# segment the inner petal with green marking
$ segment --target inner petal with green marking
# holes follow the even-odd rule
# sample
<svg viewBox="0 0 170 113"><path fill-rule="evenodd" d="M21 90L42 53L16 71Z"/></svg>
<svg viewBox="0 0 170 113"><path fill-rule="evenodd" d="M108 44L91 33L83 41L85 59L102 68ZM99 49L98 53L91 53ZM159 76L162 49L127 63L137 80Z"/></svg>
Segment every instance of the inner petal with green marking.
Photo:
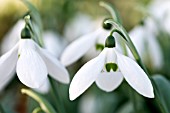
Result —
<svg viewBox="0 0 170 113"><path fill-rule="evenodd" d="M117 64L113 63L106 63L105 66L107 72L110 72L111 70L115 72L116 70L117 72L118 68Z"/></svg>
<svg viewBox="0 0 170 113"><path fill-rule="evenodd" d="M101 51L104 49L104 45L102 44L96 43L96 50Z"/></svg>

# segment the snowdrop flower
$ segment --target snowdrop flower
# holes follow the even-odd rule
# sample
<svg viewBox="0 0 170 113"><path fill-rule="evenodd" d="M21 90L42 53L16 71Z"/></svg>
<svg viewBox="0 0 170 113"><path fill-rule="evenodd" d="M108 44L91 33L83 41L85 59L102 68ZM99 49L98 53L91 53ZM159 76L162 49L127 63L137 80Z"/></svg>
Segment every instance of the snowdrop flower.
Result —
<svg viewBox="0 0 170 113"><path fill-rule="evenodd" d="M153 98L154 97L153 88L151 82L144 71L141 68L136 62L128 57L123 55L124 54L119 53L115 47L115 41L113 37L114 36L109 36L106 41L105 47L101 53L95 58L86 63L75 75L70 85L69 92L70 100L74 100L86 90L95 82L99 88L107 92L113 91L115 89L120 85L124 77L127 82L128 82L130 86L134 89L140 94L144 96L149 98Z"/></svg>
<svg viewBox="0 0 170 113"><path fill-rule="evenodd" d="M63 65L67 66L73 63L83 56L84 54L88 52L88 50L89 50L97 45L99 49L103 49L104 47L104 43L106 38L105 38L110 32L108 31L110 31L112 26L110 25L106 25L108 26L101 27L96 30L92 32L82 36L76 40L74 41L69 45L68 45L64 51L61 56L61 60L62 64L65 64Z"/></svg>
<svg viewBox="0 0 170 113"><path fill-rule="evenodd" d="M53 77L55 79L63 83L69 83L69 76L67 71L63 65L56 59L46 50L42 48L39 47L34 41L30 39L31 35L29 33L28 29L23 29L30 35L23 35L22 33L22 37L16 45L9 51L2 56L0 58L0 68L1 80L0 82L3 83L13 76L14 75L10 73L12 73L16 70L19 80L24 84L29 87L33 88L37 88L41 87L46 81L47 79L47 75L49 72L49 75Z"/></svg>
<svg viewBox="0 0 170 113"><path fill-rule="evenodd" d="M2 41L0 45L0 50L1 54L3 54L10 50L11 48L15 46L15 45L18 41L20 37L21 32L25 25L25 24L24 20L20 19L21 20L18 20L16 24L10 29L8 33L4 36ZM10 81L13 77L13 76L15 73L15 71L11 72L8 78L8 79L3 80L3 82L1 82L0 86L0 90L1 92L4 88Z"/></svg>
<svg viewBox="0 0 170 113"><path fill-rule="evenodd" d="M21 32L25 25L25 24L24 20L19 20L9 32L5 36L2 41L0 47L1 45L0 49L1 47L1 53L3 53L3 54L7 52L15 46L20 39ZM58 38L60 37L51 31L45 31L43 34L44 45L45 47L50 53L56 57L57 57L61 54L61 50L63 50L64 46L65 48L66 43L67 42L61 39ZM8 75L7 79L3 80L3 82L1 82L0 87L0 91L2 91L5 87L11 80L14 76L15 74L15 70L12 71L14 72L12 72ZM43 85L41 87L37 88L32 88L35 90L41 93L46 93L48 92L50 87L49 85L49 81L47 81L49 80L45 81Z"/></svg>
<svg viewBox="0 0 170 113"><path fill-rule="evenodd" d="M156 38L157 33L158 35L158 30L157 30L155 25L156 25L154 21L150 18L146 18L144 22L144 25L141 25L137 26L129 32L130 37L141 57L145 64L147 64L155 69L160 69L163 64L163 54L161 48L157 39ZM133 56L129 49L129 55L132 59L133 57ZM149 61L149 65L148 63Z"/></svg>
<svg viewBox="0 0 170 113"><path fill-rule="evenodd" d="M39 88L31 88L34 90L42 94L47 94L49 92L50 88L50 84L48 79L46 80L45 81Z"/></svg>
<svg viewBox="0 0 170 113"><path fill-rule="evenodd" d="M20 39L20 35L23 28L24 28L25 24L24 20L20 19L14 26L14 28L13 26L11 30L10 28L10 31L4 36L1 44L0 45L0 50L2 54L6 53L8 51L13 47L14 47L14 46L18 41Z"/></svg>

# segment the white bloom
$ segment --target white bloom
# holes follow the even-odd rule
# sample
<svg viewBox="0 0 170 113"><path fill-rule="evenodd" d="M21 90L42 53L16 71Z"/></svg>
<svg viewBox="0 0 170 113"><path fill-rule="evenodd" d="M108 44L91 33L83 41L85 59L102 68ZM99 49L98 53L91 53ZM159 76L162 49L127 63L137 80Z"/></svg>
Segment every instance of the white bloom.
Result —
<svg viewBox="0 0 170 113"><path fill-rule="evenodd" d="M42 85L38 88L34 88L32 89L40 93L45 94L49 92L50 88L50 84L48 79L44 81L46 82L42 83L44 84Z"/></svg>
<svg viewBox="0 0 170 113"><path fill-rule="evenodd" d="M95 46L95 44L100 44L104 46L104 42L106 38L109 34L110 33L109 31L104 29L105 28L99 28L95 31L82 36L76 40L74 41L69 45L68 45L64 51L61 56L61 62L66 66L67 66L73 63L83 56L84 54L88 52L88 50Z"/></svg>
<svg viewBox="0 0 170 113"><path fill-rule="evenodd" d="M144 96L149 98L153 98L154 97L153 88L151 83L149 79L146 74L137 63L133 60L121 54L114 48L104 48L104 50L95 58L86 63L76 74L72 80L69 90L70 100L74 100L75 99L91 86L94 83L92 82L96 82L97 86L101 89L108 92L111 91L112 91L118 87L124 78L128 82L131 87L135 89L138 93ZM117 64L118 68L117 70L111 70L110 72L106 72L105 64L107 65L108 63L112 63Z"/></svg>
<svg viewBox="0 0 170 113"><path fill-rule="evenodd" d="M0 45L0 50L2 54L6 53L8 51L13 47L14 47L14 46L18 41L20 38L21 32L25 25L25 24L24 20L20 19L14 26L11 30L10 28L10 31L4 36L1 44Z"/></svg>
<svg viewBox="0 0 170 113"><path fill-rule="evenodd" d="M77 38L79 38L83 37L87 35L88 36L87 34L90 34L100 27L101 27L102 23L104 18L93 19L90 15L79 13L78 12L74 18L69 21L70 22L66 24L64 31L64 37L66 37L66 39L70 42L75 41L73 40L77 40ZM83 55L83 59L86 63L86 61L95 57L100 53L100 51L96 51L96 49L95 44L94 46L89 49L91 50L88 50L86 54ZM105 31L101 31L100 35L98 35L98 41L96 43L100 44L104 45L103 44L102 40L100 40L101 36L106 37L106 33L103 32ZM88 25L88 29L86 29L87 27ZM76 53L76 52L77 51L73 52ZM71 64L66 64L69 65Z"/></svg>
<svg viewBox="0 0 170 113"><path fill-rule="evenodd" d="M148 18L144 21L144 25L137 26L129 32L130 37L141 57L144 62L150 66L151 66L156 69L159 69L163 64L163 54L160 46L158 41L156 37L158 33L158 29L157 31L154 21L150 18ZM133 56L130 51L129 54L130 55L132 59L133 57ZM148 63L149 61L149 65Z"/></svg>
<svg viewBox="0 0 170 113"><path fill-rule="evenodd" d="M42 86L43 84L47 79L47 75L49 72L49 75L53 77L55 79L63 83L69 83L69 76L67 71L63 65L56 59L52 56L46 50L39 47L33 40L29 39L20 39L18 43L9 51L0 58L0 65L1 83L8 80L14 75L10 73L12 73L15 71L15 67L19 79L22 83L29 87L34 88L38 88Z"/></svg>

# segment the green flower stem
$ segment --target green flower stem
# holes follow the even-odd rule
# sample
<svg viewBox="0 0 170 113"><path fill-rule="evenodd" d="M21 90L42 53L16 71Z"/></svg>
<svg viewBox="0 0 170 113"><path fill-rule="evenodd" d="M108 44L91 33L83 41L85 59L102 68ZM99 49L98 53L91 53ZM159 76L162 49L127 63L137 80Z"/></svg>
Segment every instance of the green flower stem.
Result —
<svg viewBox="0 0 170 113"><path fill-rule="evenodd" d="M114 29L111 31L111 35L112 34L115 32L116 32L120 35L122 36L123 40L124 41L131 51L134 57L137 62L141 67L141 69L142 67L144 71L149 75L149 74L146 68L143 64L138 52L137 51L134 45L125 29L120 24L116 22L111 19L109 19L105 21L105 23L109 23L112 24Z"/></svg>
<svg viewBox="0 0 170 113"><path fill-rule="evenodd" d="M57 107L57 109L59 112L60 113L65 113L64 105L62 103L61 99L59 97L59 93L56 89L56 88L53 80L50 76L49 79L52 91L53 97L54 100ZM42 39L43 38L39 36L35 31L35 29L34 29L32 24L30 20L30 16L29 15L25 17L26 26L27 24L28 26L31 31L33 35L34 40L42 47L44 46L44 44Z"/></svg>
<svg viewBox="0 0 170 113"><path fill-rule="evenodd" d="M58 107L58 112L61 113L66 113L65 109L64 104L59 96L60 95L58 91L55 89L57 89L55 84L53 78L49 77L49 79L52 91L53 97L55 100L54 100L56 103L57 109Z"/></svg>
<svg viewBox="0 0 170 113"><path fill-rule="evenodd" d="M42 110L46 113L56 113L56 112L49 102L47 100L37 93L31 90L27 89L21 89L21 92L24 94L26 94L31 97L38 102Z"/></svg>
<svg viewBox="0 0 170 113"><path fill-rule="evenodd" d="M139 54L136 49L127 32L122 26L119 18L119 15L116 14L118 14L116 10L111 6L111 4L104 2L100 2L101 7L102 6L110 12L113 18L114 19L109 19L105 21L105 23L109 23L112 24L114 29L112 30L111 35L115 32L116 32L120 35L122 36L123 40L127 45L131 51L134 57L137 62L146 73L150 79L153 85L155 94L157 98L156 97L156 102L157 102L162 112L162 113L166 113L164 108L160 100L158 90L156 87L156 85L153 79L150 77L148 72L146 68L142 62L141 58L140 58ZM135 101L134 104L136 103Z"/></svg>
<svg viewBox="0 0 170 113"><path fill-rule="evenodd" d="M120 23L121 23L121 21L119 15L116 10L112 5L113 4L108 3L104 1L100 1L99 4L99 5L103 7L110 12L111 15L114 20Z"/></svg>
<svg viewBox="0 0 170 113"><path fill-rule="evenodd" d="M140 58L139 54L136 49L132 41L131 40L131 39L126 31L120 24L116 22L111 19L107 20L104 22L112 24L115 28L111 33L114 34L112 33L116 32L120 35L121 35L123 39L131 51L134 57L137 62L146 73L150 79L154 88L154 91L157 98L156 99L157 102L162 112L162 113L166 113L164 107L163 109L163 105L161 103L159 96L158 89L157 90L156 85L153 79L150 77L148 72L146 68L142 62L141 58Z"/></svg>
<svg viewBox="0 0 170 113"><path fill-rule="evenodd" d="M34 109L32 113L37 113L43 111L40 107L38 107Z"/></svg>
<svg viewBox="0 0 170 113"><path fill-rule="evenodd" d="M137 105L137 101L136 97L137 99L135 92L131 89L130 88L131 92L131 99L133 103L134 113L137 113L138 109Z"/></svg>
<svg viewBox="0 0 170 113"><path fill-rule="evenodd" d="M30 19L30 15L26 15L28 16L25 16L25 19L24 17L26 24L31 31L33 35L32 39L35 41L42 47L42 45L44 45L43 41L41 37L41 36L38 35L38 33L36 33L33 25L32 24L31 20Z"/></svg>

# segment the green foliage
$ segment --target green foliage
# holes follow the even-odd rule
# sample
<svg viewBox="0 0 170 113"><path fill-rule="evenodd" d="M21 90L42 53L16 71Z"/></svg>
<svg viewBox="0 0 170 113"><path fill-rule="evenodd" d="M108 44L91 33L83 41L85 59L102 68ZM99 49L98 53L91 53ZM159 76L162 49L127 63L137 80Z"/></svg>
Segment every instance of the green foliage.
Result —
<svg viewBox="0 0 170 113"><path fill-rule="evenodd" d="M153 76L153 80L155 81L157 90L158 90L158 98L160 98L161 106L165 111L165 113L170 113L170 97L169 99L170 95L170 81L166 79L166 78L161 75L155 75L157 76Z"/></svg>

